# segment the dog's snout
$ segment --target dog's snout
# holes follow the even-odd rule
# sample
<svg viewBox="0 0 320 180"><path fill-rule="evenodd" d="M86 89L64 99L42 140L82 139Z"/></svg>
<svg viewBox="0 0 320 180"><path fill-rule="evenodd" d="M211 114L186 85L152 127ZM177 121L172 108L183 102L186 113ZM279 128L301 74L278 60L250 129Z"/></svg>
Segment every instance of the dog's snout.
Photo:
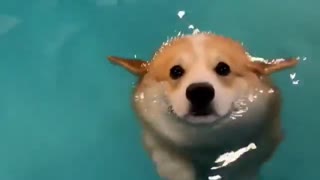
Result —
<svg viewBox="0 0 320 180"><path fill-rule="evenodd" d="M188 99L193 106L200 107L205 107L209 105L213 99L215 94L215 92L213 86L208 83L193 83L187 87L186 94L187 99Z"/></svg>

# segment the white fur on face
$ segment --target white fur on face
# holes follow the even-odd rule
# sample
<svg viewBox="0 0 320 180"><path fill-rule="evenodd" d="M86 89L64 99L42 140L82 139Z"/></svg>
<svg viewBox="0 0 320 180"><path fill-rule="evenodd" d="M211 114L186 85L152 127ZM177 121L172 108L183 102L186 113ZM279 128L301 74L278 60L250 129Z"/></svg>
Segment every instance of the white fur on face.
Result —
<svg viewBox="0 0 320 180"><path fill-rule="evenodd" d="M213 64L207 61L217 61L218 56L216 54L213 49L211 53L205 52L203 43L205 36L200 35L195 38L189 38L193 45L194 53L186 52L186 54L179 55L182 59L180 63L181 67L186 68L186 73L182 78L178 89L177 89L172 93L168 95L171 104L174 112L181 118L185 117L189 112L190 104L186 97L186 90L191 84L196 83L209 83L215 90L215 95L214 99L212 103L212 109L217 113L208 116L202 117L195 117L189 116L185 118L188 121L195 123L208 123L213 122L229 113L233 110L233 103L240 97L239 89L235 90L224 86L219 79L218 75L214 72L214 67L208 67L208 64Z"/></svg>
<svg viewBox="0 0 320 180"><path fill-rule="evenodd" d="M184 52L178 55L177 64L181 65L186 71L182 78L178 80L179 85L172 91L170 80L166 80L159 82L155 80L151 73L145 75L140 85L135 94L136 96L135 106L138 113L142 118L143 122L152 126L155 131L176 143L185 144L206 144L209 139L205 138L210 136L210 143L215 144L223 143L234 140L233 132L248 134L252 130L256 129L259 124L264 121L265 111L268 107L267 102L271 94L264 96L259 96L255 101L251 101L252 97L251 93L254 93L252 88L248 88L249 82L245 79L239 78L235 80L232 88L226 86L215 72L213 67L209 67L208 64L217 64L218 53L213 50L209 52L204 51L202 35L189 39L193 42L194 47L192 52ZM215 96L212 104L215 114L201 117L184 116L189 113L189 102L186 96L186 89L191 83L205 82L211 84L215 90ZM242 101L242 109L233 110L233 104L241 104ZM207 123L207 126L192 126L197 123ZM213 126L209 124L218 120L223 119ZM169 111L171 106L174 114ZM229 115L230 110L234 112ZM207 63L213 61L216 63ZM164 73L171 73L169 71Z"/></svg>
<svg viewBox="0 0 320 180"><path fill-rule="evenodd" d="M135 105L139 114L141 114L144 121L155 128L164 136L178 143L187 142L188 137L183 135L181 132L184 132L185 126L180 123L177 123L176 117L169 112L169 108L170 104L168 99L166 90L168 85L166 82L160 83L156 82L151 79L148 79L149 83L146 87L135 93L136 97L135 98Z"/></svg>
<svg viewBox="0 0 320 180"><path fill-rule="evenodd" d="M226 115L233 110L233 103L238 99L240 95L233 89L224 86L219 80L213 69L206 67L204 61L198 61L197 63L192 65L192 68L188 70L184 76L183 76L178 89L176 89L172 94L168 94L169 100L172 106L174 112L181 118L185 117L186 120L195 123L208 123L213 122L222 117ZM215 96L211 104L212 108L216 113L208 116L202 117L198 117L186 116L189 114L190 104L186 96L186 90L192 83L209 83L215 90Z"/></svg>
<svg viewBox="0 0 320 180"><path fill-rule="evenodd" d="M199 126L190 126L190 123L183 123L186 122L199 123L198 121L205 123L211 122L215 119L221 118L216 116L210 116L201 118L195 117L182 118L178 118L169 111L169 107L175 102L175 107L184 107L186 106L182 103L187 101L184 96L178 93L180 89L176 92L178 96L181 95L182 100L167 92L168 86L170 86L168 82L157 82L145 77L145 81L149 83L135 93L135 105L137 112L141 115L144 122L153 127L156 132L176 143L187 145L201 144L206 143L212 143L214 144L225 143L227 138L231 141L235 139L233 135L235 132L244 130L249 132L257 128L257 125L264 121L264 112L268 107L265 103L268 98L267 91L263 91L266 93L258 94L257 98L249 98L257 94L247 94L247 96L240 97L236 100L237 104L242 103L242 109L236 111L229 116L222 118L223 120L219 121L218 125L212 126L212 125L197 127ZM235 100L231 98L227 98L230 104ZM225 104L227 110L232 105ZM226 110L220 107L219 113ZM208 139L205 137L212 137Z"/></svg>

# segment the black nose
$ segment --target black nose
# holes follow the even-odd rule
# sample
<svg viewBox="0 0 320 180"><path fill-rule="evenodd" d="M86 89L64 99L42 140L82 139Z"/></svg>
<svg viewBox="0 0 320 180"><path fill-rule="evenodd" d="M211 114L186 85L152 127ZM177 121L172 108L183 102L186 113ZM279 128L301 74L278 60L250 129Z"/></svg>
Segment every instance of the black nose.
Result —
<svg viewBox="0 0 320 180"><path fill-rule="evenodd" d="M187 98L193 106L198 107L204 107L208 106L213 99L215 94L214 88L208 83L194 83L190 85L189 85L186 91L186 96Z"/></svg>

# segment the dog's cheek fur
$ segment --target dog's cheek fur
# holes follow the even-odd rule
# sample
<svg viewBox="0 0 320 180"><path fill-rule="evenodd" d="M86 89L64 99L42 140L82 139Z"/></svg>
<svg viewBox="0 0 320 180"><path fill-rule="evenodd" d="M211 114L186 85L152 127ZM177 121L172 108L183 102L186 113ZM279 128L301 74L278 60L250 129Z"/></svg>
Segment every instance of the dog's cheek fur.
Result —
<svg viewBox="0 0 320 180"><path fill-rule="evenodd" d="M158 82L151 79L145 78L142 84L137 89L135 93L136 97L142 96L144 98L138 98L134 101L134 105L136 112L140 118L139 119L144 126L147 126L146 129L153 129L159 133L163 136L168 138L176 142L185 142L186 138L182 136L179 131L180 126L177 125L173 119L172 115L168 113L168 108L169 106L167 94L169 89L169 84L166 82Z"/></svg>
<svg viewBox="0 0 320 180"><path fill-rule="evenodd" d="M186 91L188 87L189 86L194 83L200 83L204 82L212 84L216 81L213 76L214 76L213 72L208 69L204 63L204 61L199 61L193 64L193 66L187 70L187 72L182 78L179 83L180 84L173 89L173 90L168 93L168 95L170 102L173 107L173 109L177 115L181 117L187 114L188 113L190 104L186 96Z"/></svg>
<svg viewBox="0 0 320 180"><path fill-rule="evenodd" d="M247 84L248 84L246 80L241 78L236 78L231 82L233 83L226 86L226 83L221 83L220 81L214 84L215 90L215 94L214 107L218 115L222 116L226 114L230 111L232 107L234 102L235 102L241 98L248 93L248 88Z"/></svg>
<svg viewBox="0 0 320 180"><path fill-rule="evenodd" d="M236 92L234 92L234 90L224 86L218 83L216 83L215 88L215 95L214 104L214 108L216 112L219 116L222 116L226 114L230 111L232 104L235 101L236 97Z"/></svg>
<svg viewBox="0 0 320 180"><path fill-rule="evenodd" d="M182 85L169 92L168 93L168 98L173 109L177 116L178 115L180 117L184 116L188 111L189 103L187 99L186 100L185 91L186 87Z"/></svg>
<svg viewBox="0 0 320 180"><path fill-rule="evenodd" d="M155 121L158 119L166 118L162 116L166 114L168 107L165 97L164 99L165 93L165 85L161 83L158 83L154 81L149 81L149 82L142 84L141 84L139 88L138 86L135 92L134 106L136 109L137 113L147 117L142 118L148 121Z"/></svg>

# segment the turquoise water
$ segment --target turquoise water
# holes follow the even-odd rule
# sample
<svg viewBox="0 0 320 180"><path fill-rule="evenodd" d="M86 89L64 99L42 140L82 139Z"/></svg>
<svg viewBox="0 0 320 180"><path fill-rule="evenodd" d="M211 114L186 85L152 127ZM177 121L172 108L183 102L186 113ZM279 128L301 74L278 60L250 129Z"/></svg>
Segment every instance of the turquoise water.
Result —
<svg viewBox="0 0 320 180"><path fill-rule="evenodd" d="M318 168L320 145L318 140L320 136L316 105L311 105L320 101L318 79L320 75L320 46L319 1L314 0L268 1L247 0L243 1L223 0L204 0L194 1L172 0L50 0L31 0L27 1L9 0L0 0L0 180L143 180L159 180L141 144L139 127L131 108L129 99L135 78L123 70L110 65L105 59L105 55L117 55L149 59L152 54L167 37L176 35L178 31L189 32L188 25L192 24L201 30L212 31L241 40L252 54L268 58L294 56L308 57L297 68L279 73L273 77L283 92L284 102L282 115L285 132L285 140L272 160L264 168L261 176L263 180L284 180L319 179ZM299 84L295 86L290 78L290 73L297 73L294 81L299 80ZM185 10L186 14L182 20L176 15L179 10Z"/></svg>

